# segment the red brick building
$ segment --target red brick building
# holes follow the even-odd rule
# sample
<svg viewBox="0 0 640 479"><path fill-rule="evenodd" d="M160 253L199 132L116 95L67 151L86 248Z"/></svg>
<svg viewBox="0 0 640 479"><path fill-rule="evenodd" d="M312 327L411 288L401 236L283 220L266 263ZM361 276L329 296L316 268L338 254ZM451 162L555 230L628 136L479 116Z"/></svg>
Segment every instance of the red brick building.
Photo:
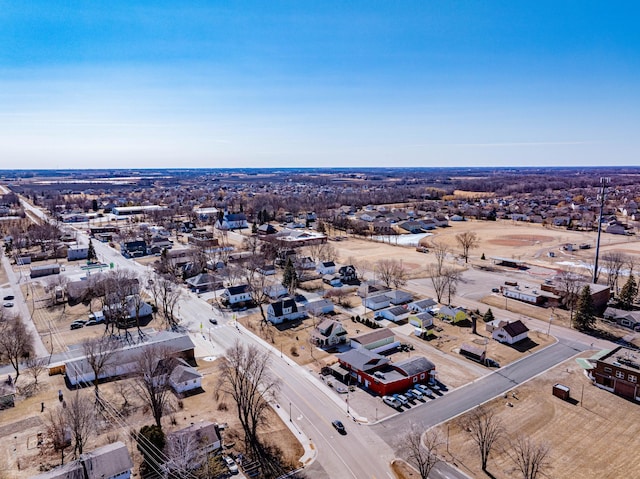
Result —
<svg viewBox="0 0 640 479"><path fill-rule="evenodd" d="M337 356L340 364L349 373L352 383L356 383L380 395L386 395L403 392L417 383L426 383L431 377L435 376L435 365L425 357L416 356L394 363L385 357L365 349L353 349Z"/></svg>
<svg viewBox="0 0 640 479"><path fill-rule="evenodd" d="M620 346L596 359L595 366L590 373L597 386L611 392L630 400L640 401L640 389L637 382L640 378L640 352L636 350L631 349Z"/></svg>

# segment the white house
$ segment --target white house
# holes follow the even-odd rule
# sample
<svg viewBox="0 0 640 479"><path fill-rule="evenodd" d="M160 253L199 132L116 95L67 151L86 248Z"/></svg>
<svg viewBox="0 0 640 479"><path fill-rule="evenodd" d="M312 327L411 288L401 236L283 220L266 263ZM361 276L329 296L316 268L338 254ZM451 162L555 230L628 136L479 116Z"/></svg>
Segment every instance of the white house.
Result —
<svg viewBox="0 0 640 479"><path fill-rule="evenodd" d="M412 294L401 290L397 290L388 291L384 293L390 300L390 304L399 305L409 303L413 298Z"/></svg>
<svg viewBox="0 0 640 479"><path fill-rule="evenodd" d="M334 346L338 344L346 343L347 339L347 332L344 328L341 322L330 318L326 318L318 324L318 325L311 333L311 341L318 346Z"/></svg>
<svg viewBox="0 0 640 479"><path fill-rule="evenodd" d="M64 479L75 478L98 479L129 479L132 473L133 463L128 451L127 446L119 441L101 447L89 452L81 454L78 460L73 461L40 474L31 477L34 479Z"/></svg>
<svg viewBox="0 0 640 479"><path fill-rule="evenodd" d="M300 311L295 301L289 297L275 302L269 305L267 309L267 320L274 324L280 324L284 322L301 318L305 315L304 311Z"/></svg>
<svg viewBox="0 0 640 479"><path fill-rule="evenodd" d="M363 298L362 301L363 305L367 308L375 311L383 309L389 307L390 303L390 298L384 294L373 296Z"/></svg>
<svg viewBox="0 0 640 479"><path fill-rule="evenodd" d="M183 436L192 436L199 447L193 452L199 454L202 452L209 453L219 450L222 446L222 442L220 432L217 424L210 421L203 420L197 423L193 423L189 426L172 432L167 435L168 442L174 439Z"/></svg>
<svg viewBox="0 0 640 479"><path fill-rule="evenodd" d="M332 261L326 261L322 262L318 262L316 266L316 270L319 274L324 275L331 275L335 274L336 270L336 266L334 262Z"/></svg>
<svg viewBox="0 0 640 479"><path fill-rule="evenodd" d="M203 375L185 361L180 358L176 359L176 364L169 376L169 384L176 393L181 394L190 391L201 389L202 376Z"/></svg>
<svg viewBox="0 0 640 479"><path fill-rule="evenodd" d="M381 311L376 311L375 316L377 318L383 318L394 322L398 322L402 320L407 318L410 314L408 309L402 306L395 306L390 308L379 310Z"/></svg>
<svg viewBox="0 0 640 479"><path fill-rule="evenodd" d="M314 316L319 316L325 314L329 314L334 312L334 303L328 299L319 299L321 300L312 301L307 304L305 310L310 314Z"/></svg>
<svg viewBox="0 0 640 479"><path fill-rule="evenodd" d="M492 338L502 343L513 344L528 338L528 333L529 329L519 319L502 325L494 330L492 333Z"/></svg>
<svg viewBox="0 0 640 479"><path fill-rule="evenodd" d="M221 295L222 302L232 305L251 300L251 296L249 286L250 285L244 284L245 285L233 286L228 287Z"/></svg>
<svg viewBox="0 0 640 479"><path fill-rule="evenodd" d="M279 282L275 282L271 284L264 287L264 293L270 298L275 300L284 296L288 294L288 289Z"/></svg>
<svg viewBox="0 0 640 479"><path fill-rule="evenodd" d="M67 254L67 261L80 260L87 259L88 255L89 247L82 245L72 245L68 247Z"/></svg>
<svg viewBox="0 0 640 479"><path fill-rule="evenodd" d="M122 319L128 319L143 318L149 316L153 313L153 309L151 305L145 302L133 295L131 295L126 298L126 305L127 317ZM107 318L111 313L111 318L119 316L119 312L122 305L118 304L107 305L102 311Z"/></svg>
<svg viewBox="0 0 640 479"><path fill-rule="evenodd" d="M431 298L411 302L408 306L411 311L420 313L425 312L432 312L436 308L438 304L435 300Z"/></svg>
<svg viewBox="0 0 640 479"><path fill-rule="evenodd" d="M224 213L223 219L216 222L216 229L226 230L241 229L248 228L248 225L246 217L244 213L230 213L226 211Z"/></svg>
<svg viewBox="0 0 640 479"><path fill-rule="evenodd" d="M392 349L399 346L400 342L396 340L393 331L387 328L380 328L364 334L351 338L350 343L351 347L355 349L366 349L375 353L378 353Z"/></svg>

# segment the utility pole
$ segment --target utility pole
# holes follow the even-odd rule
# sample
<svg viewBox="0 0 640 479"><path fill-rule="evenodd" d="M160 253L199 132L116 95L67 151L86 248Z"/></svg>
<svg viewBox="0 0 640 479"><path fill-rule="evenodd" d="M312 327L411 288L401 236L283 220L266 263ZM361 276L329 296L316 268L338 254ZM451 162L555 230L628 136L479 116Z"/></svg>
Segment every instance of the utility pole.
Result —
<svg viewBox="0 0 640 479"><path fill-rule="evenodd" d="M602 223L603 213L604 203L605 205L606 186L610 183L610 177L600 177L600 192L599 196L600 202L600 206L598 224L597 240L596 245L595 258L593 274L592 282L597 284L598 274L598 265L600 244Z"/></svg>

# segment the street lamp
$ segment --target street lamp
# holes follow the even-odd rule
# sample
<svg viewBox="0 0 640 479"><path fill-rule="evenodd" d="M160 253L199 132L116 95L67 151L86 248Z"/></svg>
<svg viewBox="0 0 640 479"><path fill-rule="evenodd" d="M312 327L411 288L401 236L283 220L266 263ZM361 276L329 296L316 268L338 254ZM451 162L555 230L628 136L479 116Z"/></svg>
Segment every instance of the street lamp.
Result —
<svg viewBox="0 0 640 479"><path fill-rule="evenodd" d="M292 422L291 404L291 402L289 402L289 410L290 422Z"/></svg>

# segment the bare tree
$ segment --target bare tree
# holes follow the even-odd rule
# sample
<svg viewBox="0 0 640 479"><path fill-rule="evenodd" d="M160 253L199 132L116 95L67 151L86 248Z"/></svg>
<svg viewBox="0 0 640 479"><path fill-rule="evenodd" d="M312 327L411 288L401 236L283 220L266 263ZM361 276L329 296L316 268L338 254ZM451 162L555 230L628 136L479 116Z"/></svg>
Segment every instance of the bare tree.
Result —
<svg viewBox="0 0 640 479"><path fill-rule="evenodd" d="M549 465L548 457L550 453L550 448L549 444L536 442L531 438L527 436L519 435L515 441L510 441L510 448L507 449L507 454L515 464L523 479L536 479L542 476L547 476L546 471Z"/></svg>
<svg viewBox="0 0 640 479"><path fill-rule="evenodd" d="M457 290L457 286L461 278L461 272L452 267L444 268L442 275L446 280L446 284L445 288L448 296L448 304L451 305L451 299L455 294Z"/></svg>
<svg viewBox="0 0 640 479"><path fill-rule="evenodd" d="M100 403L99 392L99 381L101 376L106 374L110 368L114 367L118 346L116 341L110 336L102 336L102 337L90 339L83 343L83 351L87 362L94 374L94 387L96 404Z"/></svg>
<svg viewBox="0 0 640 479"><path fill-rule="evenodd" d="M54 451L61 453L61 465L64 465L65 449L71 446L72 440L70 428L67 424L67 420L65 411L61 406L49 410L45 422L47 435L53 447Z"/></svg>
<svg viewBox="0 0 640 479"><path fill-rule="evenodd" d="M257 433L258 428L267 424L267 413L270 401L274 400L279 387L279 380L269 373L269 353L253 345L246 346L237 341L234 345L227 350L226 360L221 367L219 383L219 389L230 396L236 403L238 416L244 432L247 449L251 451L256 458L261 458L264 446L259 440Z"/></svg>
<svg viewBox="0 0 640 479"><path fill-rule="evenodd" d="M314 262L325 261L335 261L337 258L337 252L335 248L331 244L327 243L320 243L309 246L307 249L309 255L313 260Z"/></svg>
<svg viewBox="0 0 640 479"><path fill-rule="evenodd" d="M441 270L439 269L437 265L432 264L427 267L427 273L431 280L436 296L437 301L440 303L442 302L442 298L447 288L448 281L446 276L441 274Z"/></svg>
<svg viewBox="0 0 640 479"><path fill-rule="evenodd" d="M181 479L187 479L195 476L194 471L198 469L205 460L206 456L200 446L197 439L194 434L185 433L168 435L165 446L165 453L167 457L166 464L171 472L171 477L175 477Z"/></svg>
<svg viewBox="0 0 640 479"><path fill-rule="evenodd" d="M578 296L582 286L585 282L585 279L574 271L569 270L567 271L562 271L557 277L560 288L562 298L562 302L570 311L570 328L573 324L574 316L574 310L578 300Z"/></svg>
<svg viewBox="0 0 640 479"><path fill-rule="evenodd" d="M249 293L253 302L258 306L263 322L267 321L263 305L268 302L269 298L268 289L272 284L272 280L268 279L268 277L258 272L259 262L258 258L254 257L248 261L245 270L245 280L249 287Z"/></svg>
<svg viewBox="0 0 640 479"><path fill-rule="evenodd" d="M133 385L136 392L145 402L149 406L157 426L161 428L161 420L169 403L170 397L170 390L169 375L171 372L171 356L168 350L162 346L152 345L141 351L135 368L133 372L134 381Z"/></svg>
<svg viewBox="0 0 640 479"><path fill-rule="evenodd" d="M20 372L20 364L22 360L29 357L32 352L34 340L32 334L26 327L19 315L3 315L0 325L0 354L9 360L16 373L15 379L17 382Z"/></svg>
<svg viewBox="0 0 640 479"><path fill-rule="evenodd" d="M438 449L443 443L442 439L436 431L430 430L423 435L420 428L414 425L403 437L401 444L402 449L406 452L408 461L417 469L421 479L427 479L431 471L440 460L438 456Z"/></svg>
<svg viewBox="0 0 640 479"><path fill-rule="evenodd" d="M34 379L34 387L37 388L38 384L38 378L47 368L48 360L45 358L38 358L30 356L26 362L27 369L27 373Z"/></svg>
<svg viewBox="0 0 640 479"><path fill-rule="evenodd" d="M64 408L66 423L71 433L74 444L74 455L83 453L84 448L87 443L89 438L96 431L96 419L95 410L89 401L82 397L79 390L75 390L77 391L72 395Z"/></svg>
<svg viewBox="0 0 640 479"><path fill-rule="evenodd" d="M627 261L626 255L616 251L610 251L602 255L603 263L607 273L607 283L614 293L618 294L618 281L620 273L624 265Z"/></svg>
<svg viewBox="0 0 640 479"><path fill-rule="evenodd" d="M478 406L467 416L463 423L463 427L467 431L478 448L480 454L482 466L482 470L486 471L488 459L493 448L497 441L502 437L504 430L502 423L493 411L487 409L482 406Z"/></svg>
<svg viewBox="0 0 640 479"><path fill-rule="evenodd" d="M447 246L441 243L434 241L432 248L431 247L435 260L436 258L436 267L437 274L439 277L442 273L444 265L444 262L449 252L449 250Z"/></svg>
<svg viewBox="0 0 640 479"><path fill-rule="evenodd" d="M175 314L175 310L179 301L182 296L182 292L181 288L168 278L162 277L158 277L149 281L149 288L156 304L161 308L164 318L168 328L174 328L179 325L180 319Z"/></svg>
<svg viewBox="0 0 640 479"><path fill-rule="evenodd" d="M460 246L462 250L462 256L465 260L466 264L468 261L469 253L470 249L478 248L479 244L479 240L476 233L471 231L466 232L460 233L455 236L456 240Z"/></svg>
<svg viewBox="0 0 640 479"><path fill-rule="evenodd" d="M376 273L379 279L384 282L386 287L393 285L396 289L406 284L406 270L400 261L389 259L382 259L377 262L375 268Z"/></svg>

